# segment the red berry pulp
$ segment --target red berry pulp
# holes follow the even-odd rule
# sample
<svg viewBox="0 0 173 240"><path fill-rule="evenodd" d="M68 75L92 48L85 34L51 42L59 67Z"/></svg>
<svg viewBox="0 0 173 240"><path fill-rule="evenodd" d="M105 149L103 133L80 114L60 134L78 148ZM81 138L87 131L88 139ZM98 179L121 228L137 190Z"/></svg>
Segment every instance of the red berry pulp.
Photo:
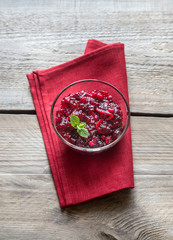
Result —
<svg viewBox="0 0 173 240"><path fill-rule="evenodd" d="M69 142L75 145L82 147L89 148L93 148L105 146L116 140L123 131L122 120L122 111L118 104L114 103L111 95L108 94L108 92L101 90L94 90L90 92L82 90L82 91L71 94L63 98L61 102L61 107L57 110L56 115L56 127L60 134ZM85 128L88 130L89 134L88 138L81 137L77 132L77 130L71 126L70 119L71 114L78 116L81 122L86 122Z"/></svg>

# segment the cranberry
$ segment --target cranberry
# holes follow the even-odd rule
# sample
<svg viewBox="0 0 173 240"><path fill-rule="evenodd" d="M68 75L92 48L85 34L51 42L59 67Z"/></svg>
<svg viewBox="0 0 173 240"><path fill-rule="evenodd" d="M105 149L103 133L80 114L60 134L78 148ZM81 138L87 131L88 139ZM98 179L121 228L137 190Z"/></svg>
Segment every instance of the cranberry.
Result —
<svg viewBox="0 0 173 240"><path fill-rule="evenodd" d="M96 144L95 143L92 139L90 142L89 140L89 146L92 147Z"/></svg>
<svg viewBox="0 0 173 240"><path fill-rule="evenodd" d="M99 92L97 95L97 99L101 101L103 100L104 96Z"/></svg>
<svg viewBox="0 0 173 240"><path fill-rule="evenodd" d="M107 136L105 139L105 141L106 145L110 144L111 140L111 136Z"/></svg>
<svg viewBox="0 0 173 240"><path fill-rule="evenodd" d="M93 98L96 98L97 94L97 91L95 90L91 92Z"/></svg>
<svg viewBox="0 0 173 240"><path fill-rule="evenodd" d="M67 96L62 99L60 109L57 110L56 115L56 127L59 132L65 139L71 143L81 147L93 148L97 147L101 147L109 144L118 138L123 130L122 123L122 113L121 109L118 105L113 102L112 97L108 92L101 90L94 90L90 92L82 90L81 91ZM81 122L86 122L85 128L90 132L88 138L83 138L78 134L76 129L71 126L70 119L71 114L78 116Z"/></svg>
<svg viewBox="0 0 173 240"><path fill-rule="evenodd" d="M106 136L104 135L102 135L101 138L103 140L105 140Z"/></svg>
<svg viewBox="0 0 173 240"><path fill-rule="evenodd" d="M88 103L88 101L86 97L82 97L80 100L81 103Z"/></svg>
<svg viewBox="0 0 173 240"><path fill-rule="evenodd" d="M110 100L112 100L112 96L110 95L108 95L107 99Z"/></svg>
<svg viewBox="0 0 173 240"><path fill-rule="evenodd" d="M103 90L100 90L101 93L106 96L108 95L108 92Z"/></svg>
<svg viewBox="0 0 173 240"><path fill-rule="evenodd" d="M69 117L68 116L70 115L70 111L69 111L65 113L65 116Z"/></svg>

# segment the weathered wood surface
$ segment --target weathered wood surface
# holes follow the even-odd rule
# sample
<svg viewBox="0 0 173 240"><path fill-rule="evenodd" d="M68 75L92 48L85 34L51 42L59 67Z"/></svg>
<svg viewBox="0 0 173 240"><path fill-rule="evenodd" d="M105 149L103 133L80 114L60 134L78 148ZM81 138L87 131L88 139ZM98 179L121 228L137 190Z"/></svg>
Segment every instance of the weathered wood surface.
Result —
<svg viewBox="0 0 173 240"><path fill-rule="evenodd" d="M142 175L135 176L136 188L131 190L124 190L99 199L95 200L76 206L60 210L56 193L51 175L0 175L0 185L1 189L0 200L0 239L3 240L58 240L97 240L173 240L173 210L172 206L173 202L172 190L173 186L173 176L166 176L150 175L146 176Z"/></svg>
<svg viewBox="0 0 173 240"><path fill-rule="evenodd" d="M33 111L34 107L28 83L25 74L37 69L44 69L70 60L83 54L86 43L89 38L93 38L110 43L120 41L126 44L126 57L130 99L132 112L153 113L164 113L173 114L173 71L172 62L173 58L172 10L173 4L169 1L151 1L141 1L135 6L134 2L128 1L119 2L111 1L107 5L106 1L93 1L50 1L27 2L23 1L1 1L0 16L0 50L1 54L0 63L1 67L0 74L0 110L19 110L24 109ZM125 7L126 3L131 8Z"/></svg>
<svg viewBox="0 0 173 240"><path fill-rule="evenodd" d="M65 0L61 1L51 0L26 0L6 1L0 0L0 112L7 111L12 114L0 114L0 240L78 240L173 240L173 234L173 118L147 117L131 117L135 181L135 189L120 191L105 197L61 210L59 204L38 122L35 115L14 115L12 110L34 110L34 106L25 74L37 69L44 69L65 62L81 55L89 38L94 38L109 43L120 41L125 43L128 80L132 115L143 113L156 114L173 114L173 70L172 66L173 54L173 39L172 16L173 4L172 0L125 0L119 1L107 0Z"/></svg>
<svg viewBox="0 0 173 240"><path fill-rule="evenodd" d="M0 174L45 174L50 173L47 157L42 137L36 116L30 115L2 115L1 113L0 118L0 170ZM137 117L131 117L133 150L134 162L134 168L135 174L173 174L173 166L172 162L173 158L173 118Z"/></svg>
<svg viewBox="0 0 173 240"><path fill-rule="evenodd" d="M32 0L15 0L17 1L7 0L5 1L1 0L0 3L0 8L7 9L12 9L17 8L25 10L32 9L32 11L34 7L40 9L46 8L48 10L52 10L52 8L56 8L57 12L62 12L62 8L64 13L65 12L74 12L93 11L97 12L108 11L110 12L115 11L115 12L120 11L167 11L173 10L172 0L120 0L122 1L109 0L109 5L107 1L108 0L90 0L86 1L80 0L62 0L64 1L58 0L60 1L54 0L36 0L38 1Z"/></svg>
<svg viewBox="0 0 173 240"><path fill-rule="evenodd" d="M15 240L31 239L36 240L43 239L59 240L78 239L82 240L87 239L112 240L143 240L147 239L158 240L171 240L173 237L173 201L172 180L173 168L172 161L173 151L172 147L173 143L173 118L131 117L134 160L135 180L135 189L122 191L116 193L100 199L62 210L60 210L58 200L50 171L42 138L36 116L32 115L5 115L1 114L0 117L0 189L0 239L4 240L9 239Z"/></svg>

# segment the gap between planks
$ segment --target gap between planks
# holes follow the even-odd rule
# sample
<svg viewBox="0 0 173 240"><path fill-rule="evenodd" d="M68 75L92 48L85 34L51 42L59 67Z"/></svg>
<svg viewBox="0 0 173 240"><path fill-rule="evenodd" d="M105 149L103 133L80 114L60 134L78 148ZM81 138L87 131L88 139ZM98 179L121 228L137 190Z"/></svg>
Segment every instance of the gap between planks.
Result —
<svg viewBox="0 0 173 240"><path fill-rule="evenodd" d="M52 173L42 173L40 174L36 173L30 174L32 173L27 173L23 174L19 173L6 173L4 174L0 173L0 176L17 176L15 175L20 176L52 176ZM141 174L139 173L134 173L134 176L149 176L147 177L153 176L157 176L155 177L160 176L173 176L173 172L171 175L171 173L165 174L167 173L155 173L157 174L153 173L154 174L148 173L149 174L145 173L146 174L142 173Z"/></svg>
<svg viewBox="0 0 173 240"><path fill-rule="evenodd" d="M131 112L130 116L131 114L131 116L148 117L158 117L169 118L173 117L173 114L159 113L153 113L137 112ZM31 115L36 115L36 111L34 110L0 110L0 114L20 114L18 115L22 114Z"/></svg>

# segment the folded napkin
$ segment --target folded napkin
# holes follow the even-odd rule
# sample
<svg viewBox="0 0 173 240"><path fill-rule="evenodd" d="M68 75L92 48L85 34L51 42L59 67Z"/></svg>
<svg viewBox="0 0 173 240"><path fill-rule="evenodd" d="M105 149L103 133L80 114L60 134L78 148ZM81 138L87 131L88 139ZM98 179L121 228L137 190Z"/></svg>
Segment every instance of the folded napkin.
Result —
<svg viewBox="0 0 173 240"><path fill-rule="evenodd" d="M78 80L85 79L97 79L109 82L119 89L125 96L128 101L128 91L126 69L124 51L124 47L123 43L106 44L96 40L89 40L85 50L85 54L69 62L44 70L38 71L34 71L30 74L27 74L37 115L45 144L49 161L57 191L61 207L77 204L88 200L126 188L134 188L133 168L131 138L131 131L129 127L123 139L114 147L110 150L99 155L90 156L88 155L82 155L72 150L63 143L54 132L50 119L50 111L52 103L58 92L71 83Z"/></svg>

